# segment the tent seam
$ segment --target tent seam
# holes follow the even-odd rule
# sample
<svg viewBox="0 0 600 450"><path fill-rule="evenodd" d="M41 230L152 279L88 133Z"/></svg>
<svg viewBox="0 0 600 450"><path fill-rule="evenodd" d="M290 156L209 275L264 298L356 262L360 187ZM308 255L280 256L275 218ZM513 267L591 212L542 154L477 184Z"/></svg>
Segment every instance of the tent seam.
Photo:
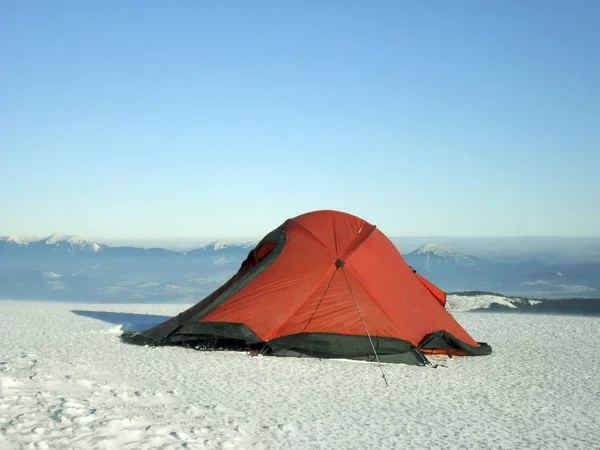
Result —
<svg viewBox="0 0 600 450"><path fill-rule="evenodd" d="M306 235L310 238L315 241L320 245L329 253L334 256L336 256L335 252L333 251L315 235L305 227L303 225L292 219L290 219L290 221L303 230Z"/></svg>

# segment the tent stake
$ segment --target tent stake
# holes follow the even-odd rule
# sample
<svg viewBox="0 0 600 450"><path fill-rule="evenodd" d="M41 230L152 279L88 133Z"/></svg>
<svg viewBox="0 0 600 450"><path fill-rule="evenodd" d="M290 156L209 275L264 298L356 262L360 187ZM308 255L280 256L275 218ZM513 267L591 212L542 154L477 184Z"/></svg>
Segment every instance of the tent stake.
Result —
<svg viewBox="0 0 600 450"><path fill-rule="evenodd" d="M343 265L342 264L341 268L348 286L354 302L362 322L364 328L368 338L373 350L380 370L384 381L387 387L389 384L387 380L384 372L377 352L367 327L365 321L351 287L348 279L345 272Z"/></svg>

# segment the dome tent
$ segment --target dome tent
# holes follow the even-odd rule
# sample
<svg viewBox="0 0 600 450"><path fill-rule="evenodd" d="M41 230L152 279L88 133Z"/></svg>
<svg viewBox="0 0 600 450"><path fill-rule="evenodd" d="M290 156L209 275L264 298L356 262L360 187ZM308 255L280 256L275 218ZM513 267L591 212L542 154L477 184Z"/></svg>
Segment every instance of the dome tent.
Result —
<svg viewBox="0 0 600 450"><path fill-rule="evenodd" d="M442 352L450 355L473 356L491 354L491 347L472 338L444 307L446 297L443 291L412 270L394 245L379 229L362 219L343 212L324 210L311 212L289 219L265 236L248 255L235 275L219 288L195 305L176 316L133 337L146 343L196 346L217 345L259 349L264 354L283 356L303 355L324 358L366 359L415 364L428 364L425 354Z"/></svg>

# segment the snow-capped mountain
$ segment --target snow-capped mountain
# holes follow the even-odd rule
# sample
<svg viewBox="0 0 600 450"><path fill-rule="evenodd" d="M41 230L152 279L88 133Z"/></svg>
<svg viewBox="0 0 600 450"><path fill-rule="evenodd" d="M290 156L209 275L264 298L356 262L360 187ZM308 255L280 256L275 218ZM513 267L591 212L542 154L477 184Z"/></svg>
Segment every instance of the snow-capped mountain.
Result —
<svg viewBox="0 0 600 450"><path fill-rule="evenodd" d="M478 289L484 288L481 283L485 282L485 278L487 262L472 256L465 255L432 243L428 243L405 255L404 258L408 264L412 266L415 270L444 289L452 291L458 291Z"/></svg>
<svg viewBox="0 0 600 450"><path fill-rule="evenodd" d="M67 235L53 234L42 239L32 237L18 236L0 237L0 253L9 256L27 256L62 253L71 254L96 254L100 256L114 257L121 256L175 256L179 257L186 256L220 257L226 255L233 259L245 257L250 249L257 244L251 241L239 243L223 241L215 241L201 248L185 252L181 252L159 248L146 248L126 246L109 246L92 241L76 235Z"/></svg>
<svg viewBox="0 0 600 450"><path fill-rule="evenodd" d="M250 243L217 242L190 252L181 252L158 248L147 248L105 245L77 236L55 235L40 239L11 237L0 239L0 298L114 301L183 301L196 301L216 288L234 274L254 244Z"/></svg>
<svg viewBox="0 0 600 450"><path fill-rule="evenodd" d="M0 239L0 249L15 253L37 254L44 253L95 253L99 252L105 247L95 242L73 235L65 235L53 234L42 239L38 239L30 237L16 236L11 236Z"/></svg>
<svg viewBox="0 0 600 450"><path fill-rule="evenodd" d="M55 234L42 239L14 236L0 238L0 298L48 298L80 300L127 299L137 300L155 298L165 301L191 298L196 299L219 285L235 273L256 242L216 241L191 251L177 251L160 248L148 248L104 245L81 237ZM407 263L446 292L482 291L534 298L598 297L600 292L600 263L571 265L550 265L539 261L505 262L492 262L474 257L434 244L426 244L405 255ZM503 303L486 297L491 309ZM175 290L166 286L179 286Z"/></svg>
<svg viewBox="0 0 600 450"><path fill-rule="evenodd" d="M405 255L405 260L418 272L448 292L469 291L481 291L502 292L508 295L523 295L533 297L582 295L581 296L596 296L600 291L600 264L592 263L573 265L560 264L556 265L538 259L520 260L515 262L503 261L491 261L451 250L435 244L429 243Z"/></svg>
<svg viewBox="0 0 600 450"><path fill-rule="evenodd" d="M87 240L79 236L74 235L68 236L54 234L42 240L46 245L56 248L65 248L69 251L85 251L98 252L102 250L102 246L95 242Z"/></svg>
<svg viewBox="0 0 600 450"><path fill-rule="evenodd" d="M477 265L479 260L476 257L468 256L432 243L428 243L406 255L406 259L410 259L413 261L421 261L422 264L428 267L434 264L453 264L463 266L469 266L473 267Z"/></svg>
<svg viewBox="0 0 600 450"><path fill-rule="evenodd" d="M241 243L236 243L220 241L215 241L210 243L203 247L204 251L205 250L219 251L227 249L249 249L254 247L258 243L252 241Z"/></svg>
<svg viewBox="0 0 600 450"><path fill-rule="evenodd" d="M0 237L0 241L4 240L4 241L8 243L13 244L20 246L25 246L40 239L38 237L26 236L9 236L7 237Z"/></svg>
<svg viewBox="0 0 600 450"><path fill-rule="evenodd" d="M257 242L248 242L238 243L222 241L214 241L200 248L185 252L185 254L193 258L208 258L212 259L225 257L231 260L237 260L242 261L247 255L250 250L256 246Z"/></svg>

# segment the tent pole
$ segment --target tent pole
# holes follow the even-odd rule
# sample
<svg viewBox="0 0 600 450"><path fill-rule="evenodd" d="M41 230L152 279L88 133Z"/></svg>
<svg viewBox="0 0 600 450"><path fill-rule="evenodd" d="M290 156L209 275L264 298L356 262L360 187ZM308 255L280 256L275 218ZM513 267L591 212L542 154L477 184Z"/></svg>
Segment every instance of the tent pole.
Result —
<svg viewBox="0 0 600 450"><path fill-rule="evenodd" d="M343 265L341 267L346 281L354 302L360 317L367 336L374 352L376 359L384 381L387 387L389 385L384 372L377 352L367 327L365 321L351 287L347 276L346 275Z"/></svg>

